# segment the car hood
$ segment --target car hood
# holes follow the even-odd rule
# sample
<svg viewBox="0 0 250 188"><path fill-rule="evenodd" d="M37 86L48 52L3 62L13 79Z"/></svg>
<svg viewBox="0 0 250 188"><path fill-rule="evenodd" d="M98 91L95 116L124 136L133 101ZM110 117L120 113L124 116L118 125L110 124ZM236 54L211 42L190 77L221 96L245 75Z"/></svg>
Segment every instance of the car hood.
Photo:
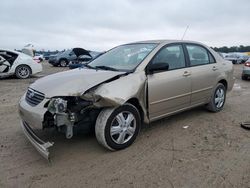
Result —
<svg viewBox="0 0 250 188"><path fill-rule="evenodd" d="M120 72L100 70L89 69L83 68L78 68L80 69L76 69L59 73L53 74L42 78L33 83L30 87L31 88L43 93L44 93L46 98L50 98L56 96L78 96L83 94L84 92L93 87L104 82L117 76L125 74L125 72Z"/></svg>
<svg viewBox="0 0 250 188"><path fill-rule="evenodd" d="M81 48L73 48L72 50L78 58L79 56L83 55L87 55L92 57L90 53L88 53L90 52L86 50Z"/></svg>

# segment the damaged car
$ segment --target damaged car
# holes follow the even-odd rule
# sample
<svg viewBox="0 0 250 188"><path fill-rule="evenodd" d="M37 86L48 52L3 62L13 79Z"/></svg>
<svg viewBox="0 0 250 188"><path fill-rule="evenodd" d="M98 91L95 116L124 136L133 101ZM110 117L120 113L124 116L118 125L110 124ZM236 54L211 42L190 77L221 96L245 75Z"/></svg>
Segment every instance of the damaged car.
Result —
<svg viewBox="0 0 250 188"><path fill-rule="evenodd" d="M42 71L42 65L32 59L32 57L20 52L8 50L0 50L0 78L9 76L14 75L18 78L23 79L30 77L30 76L40 72Z"/></svg>
<svg viewBox="0 0 250 188"><path fill-rule="evenodd" d="M154 40L125 44L114 48L87 64L82 68L67 71L47 76L40 79L30 85L27 91L20 100L19 105L19 111L21 118L21 125L27 137L35 147L45 158L49 159L49 149L53 144L53 142L46 142L38 137L36 131L42 131L46 129L55 129L60 132L64 133L67 139L71 139L78 128L94 130L97 140L101 145L110 150L118 150L123 149L131 145L135 140L143 123L147 124L154 121L188 109L203 105L210 111L215 112L222 110L226 99L226 93L231 90L234 82L233 73L233 65L228 63L209 47L197 42L178 40Z"/></svg>
<svg viewBox="0 0 250 188"><path fill-rule="evenodd" d="M101 52L89 51L89 53L84 55L81 55L75 60L70 61L69 65L69 69L73 69L77 68L82 67L85 65L83 64L87 64L91 61L103 54L105 52Z"/></svg>
<svg viewBox="0 0 250 188"><path fill-rule="evenodd" d="M64 67L68 66L68 65L71 61L75 61L75 60L79 59L79 57L83 55L90 56L91 56L88 50L86 50L82 48L72 48L74 49L69 49L63 52L57 53L59 54L52 55L50 56L48 61L49 63L50 64L54 66L59 66Z"/></svg>

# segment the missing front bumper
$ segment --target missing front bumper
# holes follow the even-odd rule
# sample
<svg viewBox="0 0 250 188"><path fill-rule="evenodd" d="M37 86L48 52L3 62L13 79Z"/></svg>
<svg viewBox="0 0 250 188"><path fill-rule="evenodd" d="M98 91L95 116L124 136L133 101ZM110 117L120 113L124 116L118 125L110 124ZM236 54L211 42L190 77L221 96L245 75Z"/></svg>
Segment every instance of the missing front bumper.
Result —
<svg viewBox="0 0 250 188"><path fill-rule="evenodd" d="M22 121L21 120L21 125L23 129L24 133L28 139L31 143L42 156L48 160L50 159L49 150L50 147L53 146L54 143L52 142L45 142L38 137L28 124Z"/></svg>

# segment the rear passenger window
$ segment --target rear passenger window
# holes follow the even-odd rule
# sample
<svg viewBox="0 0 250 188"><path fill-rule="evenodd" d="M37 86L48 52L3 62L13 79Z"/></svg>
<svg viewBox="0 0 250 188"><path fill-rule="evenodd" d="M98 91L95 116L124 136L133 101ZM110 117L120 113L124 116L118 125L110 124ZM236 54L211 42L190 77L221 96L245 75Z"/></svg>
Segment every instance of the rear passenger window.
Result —
<svg viewBox="0 0 250 188"><path fill-rule="evenodd" d="M211 62L209 61L214 61L214 58L212 57L209 57L207 49L204 48L200 46L196 45L186 45L189 56L191 66L194 66L208 64ZM211 54L209 55L211 56Z"/></svg>
<svg viewBox="0 0 250 188"><path fill-rule="evenodd" d="M156 55L152 61L153 64L158 63L168 63L169 65L169 70L172 70L181 68L185 67L185 59L183 50L182 45L173 45L165 47L157 54Z"/></svg>

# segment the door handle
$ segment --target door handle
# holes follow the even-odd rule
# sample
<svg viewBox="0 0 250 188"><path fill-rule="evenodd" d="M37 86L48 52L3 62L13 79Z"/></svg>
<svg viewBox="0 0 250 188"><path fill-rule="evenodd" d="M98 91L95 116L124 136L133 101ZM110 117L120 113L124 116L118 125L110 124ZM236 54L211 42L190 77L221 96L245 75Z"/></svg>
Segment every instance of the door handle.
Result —
<svg viewBox="0 0 250 188"><path fill-rule="evenodd" d="M185 76L186 77L191 75L192 74L188 71L184 71L183 76Z"/></svg>
<svg viewBox="0 0 250 188"><path fill-rule="evenodd" d="M219 69L215 66L213 66L212 70L215 71Z"/></svg>

